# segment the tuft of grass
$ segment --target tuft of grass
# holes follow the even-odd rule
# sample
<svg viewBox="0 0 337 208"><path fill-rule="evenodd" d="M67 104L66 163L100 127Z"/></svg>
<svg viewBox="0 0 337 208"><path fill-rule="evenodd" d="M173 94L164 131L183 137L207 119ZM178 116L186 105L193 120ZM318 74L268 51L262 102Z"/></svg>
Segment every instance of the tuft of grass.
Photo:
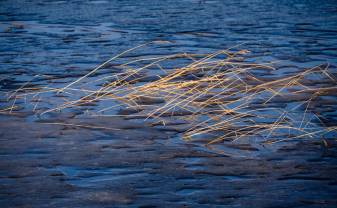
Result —
<svg viewBox="0 0 337 208"><path fill-rule="evenodd" d="M321 65L284 75L274 68L272 63L254 63L244 60L249 51L245 50L221 50L208 54L195 54L183 53L148 57L132 58L119 65L120 72L95 76L97 72L125 55L148 45L154 42L135 47L119 54L106 61L81 77L61 87L45 86L41 88L29 88L24 86L12 93L11 98L24 98L28 96L39 97L47 93L53 93L65 100L60 104L41 113L43 114L68 108L74 108L95 103L104 102L109 104L97 110L96 115L106 115L116 109L129 109L131 113L127 113L120 115L114 113L109 116L123 116L127 119L140 119L154 126L168 126L177 121L181 122L175 126L185 140L202 140L207 145L220 144L225 141L236 141L247 140L269 144L293 139L312 138L321 138L325 135L336 131L337 126L325 124L323 117L317 107L320 100L327 96L336 96L336 80L333 73L329 72L328 65ZM165 65L174 64L179 62L185 65L165 69Z"/></svg>

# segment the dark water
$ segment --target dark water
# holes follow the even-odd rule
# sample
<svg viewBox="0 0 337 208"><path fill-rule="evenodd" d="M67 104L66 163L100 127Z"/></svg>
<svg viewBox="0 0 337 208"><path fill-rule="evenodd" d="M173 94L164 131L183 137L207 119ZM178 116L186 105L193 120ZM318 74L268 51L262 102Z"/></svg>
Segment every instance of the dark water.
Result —
<svg viewBox="0 0 337 208"><path fill-rule="evenodd" d="M330 140L326 146L319 139L300 143L290 142L280 148L228 145L228 150L233 156L218 155L194 143L185 143L173 132L163 131L116 118L99 118L83 119L82 112L72 110L61 115L56 113L47 118L51 121L79 123L89 125L98 124L123 130L107 130L82 128L74 126L46 125L34 121L37 117L28 110L34 108L23 101L18 101L25 113L14 116L0 115L0 207L239 207L337 207L337 146L335 140ZM46 75L56 77L60 85L81 76L98 64L127 49L149 41L158 40L170 41L170 44L152 45L131 55L142 56L186 52L208 53L235 46L252 51L249 59L257 62L278 61L275 65L279 69L275 74L293 73L303 68L329 63L332 71L336 72L337 58L337 1L282 1L245 0L241 1L197 1L112 1L3 1L0 5L0 88L2 92L16 89L29 80L33 86L43 86L50 83L40 77ZM326 114L331 125L336 125L336 96L331 96L329 102L323 102L316 108ZM41 108L55 103L52 97L48 97ZM0 106L7 105L3 95Z"/></svg>

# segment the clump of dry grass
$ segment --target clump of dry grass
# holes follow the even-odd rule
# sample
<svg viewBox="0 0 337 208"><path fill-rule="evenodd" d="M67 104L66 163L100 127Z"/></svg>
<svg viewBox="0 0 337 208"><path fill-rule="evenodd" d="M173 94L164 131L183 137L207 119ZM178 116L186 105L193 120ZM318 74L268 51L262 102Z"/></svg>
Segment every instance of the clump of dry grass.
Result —
<svg viewBox="0 0 337 208"><path fill-rule="evenodd" d="M145 58L133 59L119 65L121 72L110 74L106 74L102 77L93 78L94 74L122 56L146 45L141 45L126 51L108 60L80 78L61 87L44 87L40 89L26 88L18 89L12 96L25 97L29 95L39 96L43 94L52 92L58 95L62 93L69 96L62 104L43 112L43 113L81 106L103 101L112 103L107 107L101 108L96 113L110 112L114 109L129 109L128 113L118 115L130 119L141 119L153 125L170 125L179 119L182 125L174 125L182 134L183 138L189 140L202 140L209 145L223 142L225 140L235 141L247 139L269 143L292 139L321 137L325 134L336 130L336 126L326 126L316 109L317 99L327 95L333 95L336 91L336 79L329 71L327 66L318 66L288 75L274 75L269 71L276 71L269 62L260 64L248 62L244 59L248 51L244 50L222 50L209 54L191 54L185 53ZM173 62L180 60L186 65L177 68L165 69L162 63ZM97 87L96 89L92 89L93 82ZM68 99L74 97L77 99Z"/></svg>

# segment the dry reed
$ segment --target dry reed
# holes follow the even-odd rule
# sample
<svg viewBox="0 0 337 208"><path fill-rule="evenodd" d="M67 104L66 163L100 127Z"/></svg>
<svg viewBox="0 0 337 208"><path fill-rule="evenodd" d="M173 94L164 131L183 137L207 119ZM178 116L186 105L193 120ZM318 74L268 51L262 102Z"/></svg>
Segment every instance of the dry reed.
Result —
<svg viewBox="0 0 337 208"><path fill-rule="evenodd" d="M93 78L95 73L101 69L108 68L110 63L135 50L145 46L145 44L128 50L115 56L76 80L61 87L54 87L46 86L38 89L23 87L13 92L10 97L21 98L31 95L35 97L43 94L52 92L58 95L63 94L67 95L67 100L61 104L42 113L47 113L103 101L112 103L107 107L101 108L95 113L100 114L118 109L128 109L127 113L118 116L123 116L128 119L142 119L146 122L156 126L160 125L167 126L173 125L185 140L202 139L208 145L229 141L236 141L253 138L257 142L271 143L300 138L320 138L324 135L336 130L336 126L332 125L327 126L322 120L322 116L315 110L315 104L318 98L327 95L332 95L336 90L336 80L326 65L318 66L287 75L272 75L276 70L270 63L258 64L245 61L245 56L250 51L242 50L222 50L209 54L191 54L185 53L145 58L136 58L119 65L122 71L112 74L106 74L102 77ZM164 68L163 63L174 62L181 59L185 66L170 69ZM94 89L90 87L93 83L99 88ZM117 116L116 112L110 116ZM76 99L71 98L75 95Z"/></svg>

